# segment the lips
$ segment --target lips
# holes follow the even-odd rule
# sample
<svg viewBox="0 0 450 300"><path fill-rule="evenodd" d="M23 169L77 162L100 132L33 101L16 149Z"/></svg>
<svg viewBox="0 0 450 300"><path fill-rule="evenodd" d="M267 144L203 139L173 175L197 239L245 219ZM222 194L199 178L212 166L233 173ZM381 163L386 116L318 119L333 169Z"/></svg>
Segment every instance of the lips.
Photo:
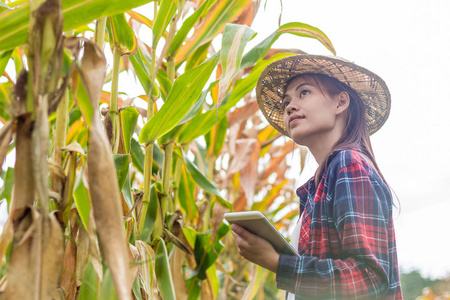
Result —
<svg viewBox="0 0 450 300"><path fill-rule="evenodd" d="M306 118L304 116L296 115L292 115L289 119L289 124L293 122L294 121Z"/></svg>

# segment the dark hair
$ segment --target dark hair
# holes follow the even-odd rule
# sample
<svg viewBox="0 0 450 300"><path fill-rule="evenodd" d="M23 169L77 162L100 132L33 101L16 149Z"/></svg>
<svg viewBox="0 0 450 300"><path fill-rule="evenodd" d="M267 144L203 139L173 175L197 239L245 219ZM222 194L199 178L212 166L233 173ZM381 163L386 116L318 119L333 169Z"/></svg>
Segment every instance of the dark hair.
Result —
<svg viewBox="0 0 450 300"><path fill-rule="evenodd" d="M340 140L334 145L333 150L338 149L347 149L355 147L361 150L361 151L372 163L374 167L384 182L387 184L376 162L371 144L367 123L365 117L365 109L364 104L357 92L345 84L334 78L321 74L305 74L300 76L307 81L309 80L317 86L322 92L326 92L328 95L333 96L337 95L344 91L349 94L350 102L347 112L347 119L344 133ZM325 170L328 160L328 159L320 165L317 174L316 172L315 183L317 184Z"/></svg>

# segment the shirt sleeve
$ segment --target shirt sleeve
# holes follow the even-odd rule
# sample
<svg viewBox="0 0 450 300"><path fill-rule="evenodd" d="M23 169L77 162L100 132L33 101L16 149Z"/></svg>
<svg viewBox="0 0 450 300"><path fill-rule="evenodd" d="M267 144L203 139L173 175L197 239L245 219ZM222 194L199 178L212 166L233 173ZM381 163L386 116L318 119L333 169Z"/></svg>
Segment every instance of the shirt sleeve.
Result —
<svg viewBox="0 0 450 300"><path fill-rule="evenodd" d="M341 256L328 259L320 259L316 257L308 256L297 257L284 255L280 255L279 263L277 271L277 281L278 287L306 298L315 298L362 299L382 297L387 291L389 286L388 278L389 266L389 235L388 231L390 197L389 191L378 175L369 173L361 163L355 163L342 168L338 171L333 191L334 195L332 204L333 212L331 217L337 231L342 252Z"/></svg>

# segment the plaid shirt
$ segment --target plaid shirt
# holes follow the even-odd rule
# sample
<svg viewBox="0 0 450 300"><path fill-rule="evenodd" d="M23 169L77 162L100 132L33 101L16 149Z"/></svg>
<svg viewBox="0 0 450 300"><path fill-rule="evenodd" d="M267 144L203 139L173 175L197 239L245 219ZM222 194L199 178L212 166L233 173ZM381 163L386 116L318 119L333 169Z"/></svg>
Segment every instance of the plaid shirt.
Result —
<svg viewBox="0 0 450 300"><path fill-rule="evenodd" d="M297 190L297 194L300 198L300 213L303 217L298 246L300 257L281 255L276 276L278 288L296 294L296 299L372 299L376 298L389 299L403 299L400 285L392 211L392 198L389 189L372 166L368 159L355 149L347 150L334 150L328 160L328 165L316 189L313 178Z"/></svg>

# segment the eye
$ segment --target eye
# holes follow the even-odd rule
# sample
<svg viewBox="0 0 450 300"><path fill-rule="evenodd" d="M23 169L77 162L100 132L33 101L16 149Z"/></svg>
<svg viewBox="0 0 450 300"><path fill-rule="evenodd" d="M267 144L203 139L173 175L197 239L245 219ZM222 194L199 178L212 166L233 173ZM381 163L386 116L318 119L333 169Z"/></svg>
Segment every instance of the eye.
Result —
<svg viewBox="0 0 450 300"><path fill-rule="evenodd" d="M309 94L311 92L308 90L304 89L300 91L300 97L303 97Z"/></svg>
<svg viewBox="0 0 450 300"><path fill-rule="evenodd" d="M282 103L282 107L284 111L286 108L290 103L290 101L289 100L284 100Z"/></svg>

